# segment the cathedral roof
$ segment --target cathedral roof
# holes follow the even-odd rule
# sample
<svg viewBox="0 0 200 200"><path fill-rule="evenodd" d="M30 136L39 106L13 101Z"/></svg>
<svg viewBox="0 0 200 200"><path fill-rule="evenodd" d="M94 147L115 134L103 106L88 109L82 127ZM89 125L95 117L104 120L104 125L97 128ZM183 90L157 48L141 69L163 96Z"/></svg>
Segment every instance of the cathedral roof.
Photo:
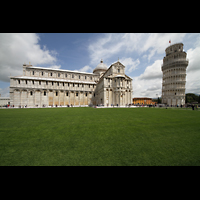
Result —
<svg viewBox="0 0 200 200"><path fill-rule="evenodd" d="M95 71L99 70L106 71L107 70L107 66L103 63L103 60L101 60L100 64L96 65L98 66L93 70L93 73L95 73Z"/></svg>

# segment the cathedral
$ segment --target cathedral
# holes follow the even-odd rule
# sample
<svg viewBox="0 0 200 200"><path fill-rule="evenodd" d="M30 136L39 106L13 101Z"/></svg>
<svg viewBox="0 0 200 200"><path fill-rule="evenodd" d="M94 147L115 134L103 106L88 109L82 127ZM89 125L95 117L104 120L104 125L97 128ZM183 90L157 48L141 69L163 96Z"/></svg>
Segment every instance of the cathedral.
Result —
<svg viewBox="0 0 200 200"><path fill-rule="evenodd" d="M43 68L25 64L23 66L23 76L10 76L10 103L11 107L38 107L61 106L95 106L99 105L110 106L125 106L132 103L132 79L125 74L125 67L119 60L108 67L101 61L93 71L93 73L80 72L61 69Z"/></svg>

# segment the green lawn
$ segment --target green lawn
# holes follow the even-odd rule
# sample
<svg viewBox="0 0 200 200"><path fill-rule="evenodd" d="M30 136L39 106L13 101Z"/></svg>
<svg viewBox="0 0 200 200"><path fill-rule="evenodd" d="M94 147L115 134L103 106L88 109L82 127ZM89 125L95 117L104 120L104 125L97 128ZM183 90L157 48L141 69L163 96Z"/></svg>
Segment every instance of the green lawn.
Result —
<svg viewBox="0 0 200 200"><path fill-rule="evenodd" d="M192 165L200 165L200 112L195 110L148 108L109 108L105 109L83 108L45 108L41 109L0 109L0 166L10 165L14 166L43 165L75 165L92 165L125 166L129 165L133 166L140 165L160 165L164 166L169 165L179 165L183 166Z"/></svg>

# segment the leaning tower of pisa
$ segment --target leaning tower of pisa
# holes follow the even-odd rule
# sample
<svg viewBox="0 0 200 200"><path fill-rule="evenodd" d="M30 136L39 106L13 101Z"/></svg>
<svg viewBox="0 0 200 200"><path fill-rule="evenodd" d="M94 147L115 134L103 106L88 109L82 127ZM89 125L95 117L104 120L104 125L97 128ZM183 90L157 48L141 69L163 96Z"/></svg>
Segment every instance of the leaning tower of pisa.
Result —
<svg viewBox="0 0 200 200"><path fill-rule="evenodd" d="M183 43L178 43L171 45L165 49L166 55L163 59L163 64L161 68L163 73L162 86L162 103L166 104L171 106L171 105L175 106L176 105L184 105L185 103L185 95L186 75L186 69L188 65L188 59L186 59L187 54L183 50Z"/></svg>

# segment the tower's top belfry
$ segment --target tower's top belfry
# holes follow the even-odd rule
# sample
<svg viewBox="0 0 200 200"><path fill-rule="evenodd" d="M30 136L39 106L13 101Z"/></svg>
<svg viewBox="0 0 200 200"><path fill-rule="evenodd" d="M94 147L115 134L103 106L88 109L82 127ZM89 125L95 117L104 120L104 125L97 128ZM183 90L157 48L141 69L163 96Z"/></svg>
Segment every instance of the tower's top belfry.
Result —
<svg viewBox="0 0 200 200"><path fill-rule="evenodd" d="M167 56L171 54L172 53L179 52L183 52L183 43L178 43L171 45L165 49L166 55Z"/></svg>
<svg viewBox="0 0 200 200"><path fill-rule="evenodd" d="M188 64L188 60L186 60L186 56L187 56L186 52L183 51L183 43L177 43L172 45L171 45L165 49L166 56L163 59L162 71L166 69L166 68L173 67L174 67L174 65L179 63L180 65L180 63L186 65L186 68ZM178 66L177 64L176 66Z"/></svg>

